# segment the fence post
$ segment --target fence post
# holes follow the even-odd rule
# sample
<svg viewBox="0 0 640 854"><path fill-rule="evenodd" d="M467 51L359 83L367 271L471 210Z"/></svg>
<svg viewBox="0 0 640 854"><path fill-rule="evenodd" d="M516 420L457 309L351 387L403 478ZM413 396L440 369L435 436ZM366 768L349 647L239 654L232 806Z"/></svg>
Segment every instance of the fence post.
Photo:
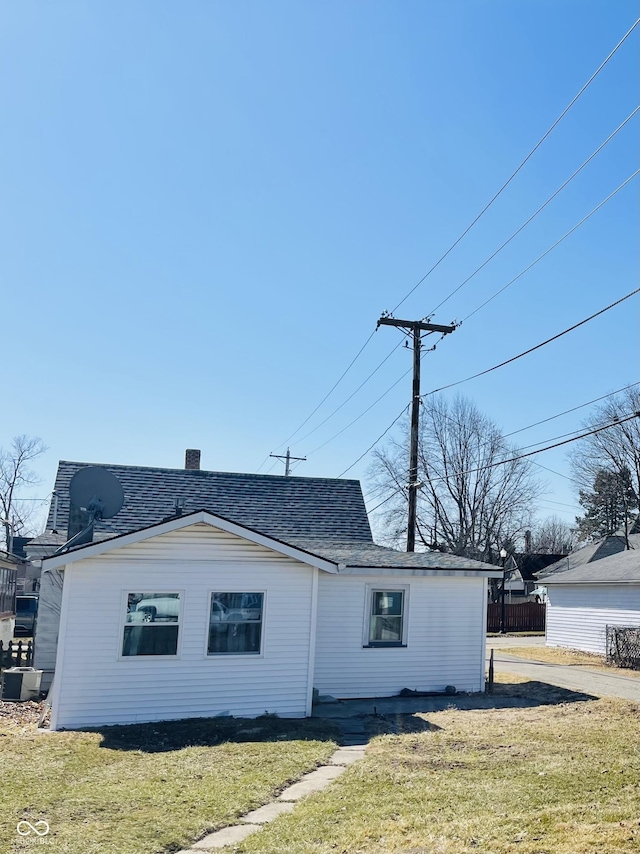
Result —
<svg viewBox="0 0 640 854"><path fill-rule="evenodd" d="M494 651L492 647L490 655L489 670L489 675L487 689L488 693L493 694L494 678Z"/></svg>

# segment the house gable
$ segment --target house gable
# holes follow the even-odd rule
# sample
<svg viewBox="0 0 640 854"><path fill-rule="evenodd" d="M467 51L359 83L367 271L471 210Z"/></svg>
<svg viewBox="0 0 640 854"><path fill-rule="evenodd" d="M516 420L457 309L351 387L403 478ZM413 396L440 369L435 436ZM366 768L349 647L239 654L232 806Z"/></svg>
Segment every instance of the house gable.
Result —
<svg viewBox="0 0 640 854"><path fill-rule="evenodd" d="M199 527L212 528L225 533L238 540L243 540L282 556L316 567L326 572L335 573L338 569L335 563L250 529L231 521L202 510L133 532L114 537L100 542L89 544L71 551L43 560L43 571L48 571L91 558L113 555L116 559L120 558L126 549L154 540L158 543L160 552L155 558L163 556L163 536L183 531L191 546L197 545L197 531Z"/></svg>

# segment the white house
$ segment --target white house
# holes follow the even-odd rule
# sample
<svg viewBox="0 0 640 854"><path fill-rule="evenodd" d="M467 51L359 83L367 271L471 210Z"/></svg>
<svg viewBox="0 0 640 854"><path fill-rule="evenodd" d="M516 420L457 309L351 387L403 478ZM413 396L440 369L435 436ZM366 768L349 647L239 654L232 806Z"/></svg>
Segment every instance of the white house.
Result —
<svg viewBox="0 0 640 854"><path fill-rule="evenodd" d="M54 680L50 695L53 729L227 714L250 717L269 712L298 718L310 714L314 690L340 698L391 696L406 687L422 691L442 691L450 684L462 691L483 691L487 577L499 576L501 570L478 562L437 553L406 554L367 543L312 541L284 542L202 510L44 560L42 573L60 572L64 580Z"/></svg>
<svg viewBox="0 0 640 854"><path fill-rule="evenodd" d="M613 555L579 565L564 571L557 571L543 578L547 588L546 645L554 647L565 647L600 654L606 654L606 626L640 626L640 550L632 548Z"/></svg>
<svg viewBox="0 0 640 854"><path fill-rule="evenodd" d="M6 646L12 639L14 635L15 623L16 590L18 570L22 561L14 555L0 550L0 641Z"/></svg>

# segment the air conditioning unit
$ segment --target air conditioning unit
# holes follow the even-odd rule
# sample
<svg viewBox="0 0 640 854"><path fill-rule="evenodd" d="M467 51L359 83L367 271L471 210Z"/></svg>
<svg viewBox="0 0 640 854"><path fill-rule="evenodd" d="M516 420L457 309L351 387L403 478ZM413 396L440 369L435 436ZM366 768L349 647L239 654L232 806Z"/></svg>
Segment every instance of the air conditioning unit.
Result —
<svg viewBox="0 0 640 854"><path fill-rule="evenodd" d="M35 669L31 667L13 667L3 671L2 676L2 700L24 701L25 700L37 700L40 693L40 685L43 671Z"/></svg>

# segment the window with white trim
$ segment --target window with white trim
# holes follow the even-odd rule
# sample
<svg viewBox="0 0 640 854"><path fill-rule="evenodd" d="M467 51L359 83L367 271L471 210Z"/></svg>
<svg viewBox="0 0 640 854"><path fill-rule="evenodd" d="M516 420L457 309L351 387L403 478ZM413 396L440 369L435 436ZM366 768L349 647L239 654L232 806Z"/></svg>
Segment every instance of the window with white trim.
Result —
<svg viewBox="0 0 640 854"><path fill-rule="evenodd" d="M368 591L368 633L366 645L373 647L398 646L406 645L406 627L405 618L407 592L407 588L376 588L370 587Z"/></svg>
<svg viewBox="0 0 640 854"><path fill-rule="evenodd" d="M261 650L264 596L262 592L215 592L211 594L208 642L208 655L235 654L260 654Z"/></svg>
<svg viewBox="0 0 640 854"><path fill-rule="evenodd" d="M180 593L174 592L127 592L125 625L123 633L122 656L177 656L180 616Z"/></svg>

